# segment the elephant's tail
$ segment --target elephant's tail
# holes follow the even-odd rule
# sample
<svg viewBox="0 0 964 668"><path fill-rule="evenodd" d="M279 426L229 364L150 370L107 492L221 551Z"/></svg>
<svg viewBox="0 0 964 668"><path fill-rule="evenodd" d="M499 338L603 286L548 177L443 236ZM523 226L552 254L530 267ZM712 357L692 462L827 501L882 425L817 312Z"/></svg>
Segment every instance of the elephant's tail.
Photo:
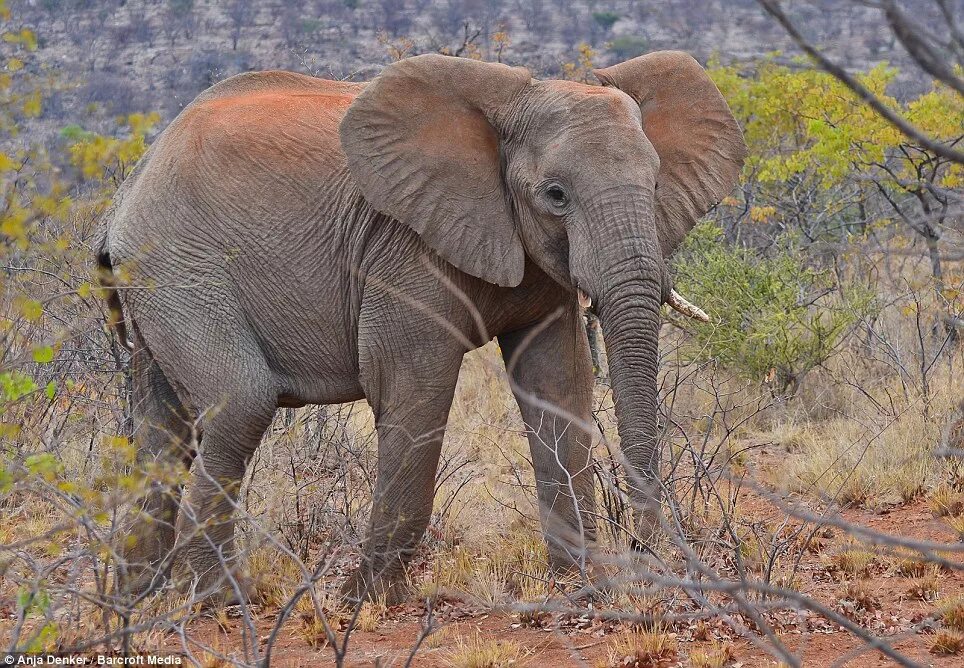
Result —
<svg viewBox="0 0 964 668"><path fill-rule="evenodd" d="M111 205L99 222L93 243L93 248L97 263L96 282L101 292L101 296L105 298L109 311L107 324L116 334L121 344L129 351L133 351L133 345L129 338L127 325L125 321L121 302L118 292L118 279L115 273L108 245L108 229L115 207Z"/></svg>
<svg viewBox="0 0 964 668"><path fill-rule="evenodd" d="M109 310L108 326L115 331L121 344L129 351L133 352L133 344L130 338L127 324L125 320L118 289L120 282L116 273L110 248L111 228L116 224L115 220L121 210L123 201L138 180L153 150L153 143L147 149L115 192L111 202L101 215L95 229L92 245L97 264L96 280L102 296L106 299Z"/></svg>
<svg viewBox="0 0 964 668"><path fill-rule="evenodd" d="M128 336L128 331L117 287L118 281L113 268L109 251L104 249L97 253L97 282L107 303L109 311L108 325L113 329L122 345L129 351L133 351L133 345Z"/></svg>

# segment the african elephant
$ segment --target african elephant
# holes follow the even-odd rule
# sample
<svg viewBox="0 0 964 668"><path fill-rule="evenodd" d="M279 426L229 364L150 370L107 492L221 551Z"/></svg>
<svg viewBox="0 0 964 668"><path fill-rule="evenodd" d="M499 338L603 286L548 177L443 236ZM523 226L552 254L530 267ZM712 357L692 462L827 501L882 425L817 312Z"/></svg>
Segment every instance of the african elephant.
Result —
<svg viewBox="0 0 964 668"><path fill-rule="evenodd" d="M125 546L130 591L141 591L169 566L164 556L174 548L173 577L214 595L224 593L225 567L233 567L231 506L247 463L278 408L368 399L376 419L378 446L376 490L361 567L344 588L347 596L400 598L404 568L430 519L437 462L463 355L497 336L529 435L542 523L553 569L566 569L582 558L596 536L588 427L593 379L580 308L591 303L600 320L607 349L620 439L644 540L658 520L657 341L663 302L695 317L703 314L673 291L665 260L696 221L735 186L746 153L742 134L719 91L693 57L670 51L653 53L595 72L602 85L535 79L524 68L428 54L395 62L368 84L328 81L286 72L244 73L205 90L162 132L119 190L95 240L119 331L131 335L136 443L142 460L191 466L192 429L200 434L200 462L194 462L183 503L173 485L156 482Z"/></svg>

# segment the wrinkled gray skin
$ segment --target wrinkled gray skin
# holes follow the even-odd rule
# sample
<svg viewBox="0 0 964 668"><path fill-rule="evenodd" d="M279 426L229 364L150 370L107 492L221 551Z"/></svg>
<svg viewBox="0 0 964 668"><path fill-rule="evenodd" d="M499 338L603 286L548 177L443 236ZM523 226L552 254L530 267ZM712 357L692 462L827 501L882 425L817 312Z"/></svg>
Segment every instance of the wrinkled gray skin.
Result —
<svg viewBox="0 0 964 668"><path fill-rule="evenodd" d="M596 534L588 433L568 415L589 423L593 377L576 297L577 287L593 298L607 346L622 450L631 467L641 535L646 540L658 519L657 348L660 308L671 290L664 260L700 216L733 188L745 153L742 136L716 88L693 59L678 52L658 52L595 73L605 86L532 80L526 70L441 56L419 56L391 65L370 84L330 82L282 72L244 73L203 92L162 134L118 193L96 246L100 261L127 283L117 291L132 344L136 434L141 460L191 465L192 424L202 437L183 504L176 490L157 482L125 546L128 590L143 592L170 563L165 557L177 543L172 573L179 584L234 599L222 564L233 569L231 505L249 460L278 407L369 400L378 432L378 475L363 565L346 586L348 596L400 598L402 572L429 520L441 443L463 355L497 335L527 426L551 564L557 570L581 563Z"/></svg>

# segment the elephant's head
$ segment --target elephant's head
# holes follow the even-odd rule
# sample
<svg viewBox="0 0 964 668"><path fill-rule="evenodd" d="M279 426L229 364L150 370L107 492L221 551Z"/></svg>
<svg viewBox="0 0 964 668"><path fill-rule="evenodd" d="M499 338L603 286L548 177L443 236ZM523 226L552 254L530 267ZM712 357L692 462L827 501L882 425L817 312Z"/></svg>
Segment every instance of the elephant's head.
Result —
<svg viewBox="0 0 964 668"><path fill-rule="evenodd" d="M637 471L637 500L657 497L652 479L656 466L656 370L660 304L667 301L686 311L671 288L665 260L697 220L734 188L746 153L742 134L719 91L696 61L682 52L656 52L595 72L602 85L533 80L525 69L437 55L417 56L388 66L355 100L341 125L342 144L352 173L366 199L379 210L410 226L443 258L463 271L500 286L517 286L523 278L526 255L558 283L592 300L600 317L609 355L619 430L625 456Z"/></svg>

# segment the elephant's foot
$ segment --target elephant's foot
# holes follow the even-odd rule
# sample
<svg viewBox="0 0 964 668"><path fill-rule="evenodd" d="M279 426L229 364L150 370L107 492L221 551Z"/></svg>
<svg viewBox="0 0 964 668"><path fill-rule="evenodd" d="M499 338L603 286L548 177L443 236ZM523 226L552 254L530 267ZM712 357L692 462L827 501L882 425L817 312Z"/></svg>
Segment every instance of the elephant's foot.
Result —
<svg viewBox="0 0 964 668"><path fill-rule="evenodd" d="M549 569L555 589L554 593L560 594L574 603L610 601L614 591L614 585L607 572L605 558L598 562L596 557L600 557L594 539L589 544L580 549L563 549L550 545L548 560Z"/></svg>
<svg viewBox="0 0 964 668"><path fill-rule="evenodd" d="M170 547L174 542L174 532L163 526L159 527L150 519L139 521L125 532L120 533L123 537L115 550L120 556L117 572L117 582L119 591L126 597L136 599L144 596L163 587L169 579L170 569Z"/></svg>
<svg viewBox="0 0 964 668"><path fill-rule="evenodd" d="M129 562L118 574L118 590L125 598L133 600L143 598L150 594L163 588L169 580L169 573L154 566L138 565Z"/></svg>
<svg viewBox="0 0 964 668"><path fill-rule="evenodd" d="M406 602L411 597L412 592L406 581L403 573L386 573L372 577L370 570L363 566L357 569L341 589L341 596L348 603L355 604L365 601L375 601L382 602L389 607Z"/></svg>
<svg viewBox="0 0 964 668"><path fill-rule="evenodd" d="M633 549L638 552L648 553L655 556L667 537L664 529L666 525L666 520L663 514L660 500L661 496L661 489L657 486L650 484L646 484L641 493L634 493L632 501L633 509L631 515L634 532Z"/></svg>
<svg viewBox="0 0 964 668"><path fill-rule="evenodd" d="M205 565L198 566L186 560L177 560L174 565L171 578L178 591L191 597L192 601L201 603L202 607L209 609L219 609L234 605L247 605L254 599L254 588L250 579L236 563L223 564L219 562L209 566Z"/></svg>
<svg viewBox="0 0 964 668"><path fill-rule="evenodd" d="M548 538L548 564L550 572L558 580L579 580L588 581L592 568L592 557L595 546L595 541L578 545L570 543L563 543L555 538Z"/></svg>

